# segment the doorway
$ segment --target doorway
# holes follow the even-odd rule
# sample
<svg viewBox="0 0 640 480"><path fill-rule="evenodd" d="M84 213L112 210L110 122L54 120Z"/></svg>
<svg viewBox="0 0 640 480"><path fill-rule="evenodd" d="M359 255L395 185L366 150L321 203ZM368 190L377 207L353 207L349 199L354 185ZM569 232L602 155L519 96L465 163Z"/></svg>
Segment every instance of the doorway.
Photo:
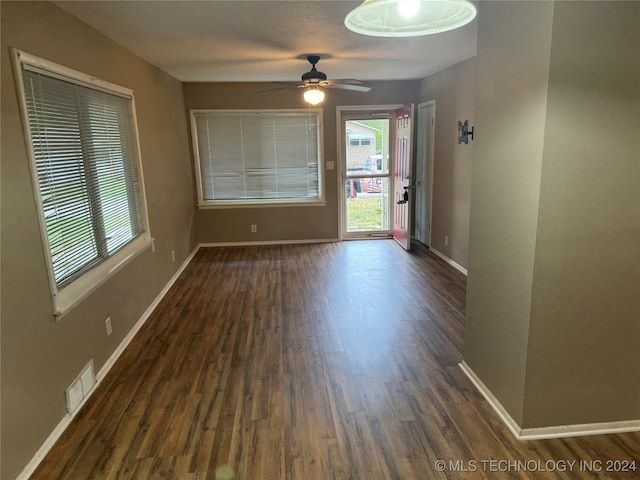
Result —
<svg viewBox="0 0 640 480"><path fill-rule="evenodd" d="M432 201L433 164L435 129L435 115L436 101L432 100L418 105L417 126L417 149L415 175L415 194L414 239L425 245L430 246L431 242L431 223Z"/></svg>
<svg viewBox="0 0 640 480"><path fill-rule="evenodd" d="M392 171L390 149L395 105L382 107L360 107L353 109L346 107L338 107L340 158L339 184L341 231L341 239L381 237L390 237L393 232L393 211L391 207Z"/></svg>

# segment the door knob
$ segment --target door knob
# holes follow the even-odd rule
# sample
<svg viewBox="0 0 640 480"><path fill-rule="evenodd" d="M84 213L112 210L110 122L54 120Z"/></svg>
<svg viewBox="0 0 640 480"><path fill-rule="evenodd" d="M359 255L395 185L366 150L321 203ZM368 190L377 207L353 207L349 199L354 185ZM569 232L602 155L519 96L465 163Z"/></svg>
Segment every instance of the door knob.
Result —
<svg viewBox="0 0 640 480"><path fill-rule="evenodd" d="M397 201L397 204L404 204L408 202L409 198L409 194L408 189L410 187L404 187L404 192L401 199Z"/></svg>

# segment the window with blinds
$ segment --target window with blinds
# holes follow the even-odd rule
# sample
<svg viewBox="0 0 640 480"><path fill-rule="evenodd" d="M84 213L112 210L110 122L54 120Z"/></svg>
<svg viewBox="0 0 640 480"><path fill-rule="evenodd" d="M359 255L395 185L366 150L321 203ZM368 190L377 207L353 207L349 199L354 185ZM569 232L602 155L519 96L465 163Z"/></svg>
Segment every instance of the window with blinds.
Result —
<svg viewBox="0 0 640 480"><path fill-rule="evenodd" d="M86 84L75 76L70 77L42 66L42 61L27 62L24 53L20 58L26 124L30 141L36 190L40 207L44 239L48 250L54 297L88 272L110 259L141 236L148 237L146 230L146 213L144 205L131 94L124 94L121 88L111 92L106 82Z"/></svg>
<svg viewBox="0 0 640 480"><path fill-rule="evenodd" d="M191 110L191 119L200 206L285 203L311 203L324 202L321 178L321 110L243 111Z"/></svg>

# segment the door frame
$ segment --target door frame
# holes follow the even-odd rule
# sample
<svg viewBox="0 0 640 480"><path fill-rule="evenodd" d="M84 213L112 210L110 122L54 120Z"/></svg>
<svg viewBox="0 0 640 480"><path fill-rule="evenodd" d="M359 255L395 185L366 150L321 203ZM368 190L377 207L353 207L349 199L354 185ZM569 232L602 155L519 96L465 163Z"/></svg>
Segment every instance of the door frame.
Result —
<svg viewBox="0 0 640 480"><path fill-rule="evenodd" d="M338 201L338 237L339 241L355 239L383 237L381 238L391 238L393 233L382 232L375 234L364 236L346 236L346 223L345 206L346 198L343 191L343 186L346 181L346 173L344 169L346 162L346 145L345 136L343 130L343 114L353 115L358 114L368 115L375 119L375 113L387 113L395 119L395 111L404 105L401 104L385 104L381 105L362 105L336 106L336 142L337 152L336 181ZM395 132L393 128L390 128L389 133L390 156L389 169L392 170L395 155L391 152L393 144L395 146ZM393 216L392 206L390 205L389 216ZM390 224L393 225L393 218L390 218Z"/></svg>
<svg viewBox="0 0 640 480"><path fill-rule="evenodd" d="M398 219L394 215L393 228L393 237L402 248L409 251L411 247L414 197L414 177L415 125L415 104L411 103L398 108L394 115L394 127L395 139L394 143L395 161L393 176L394 212L398 214Z"/></svg>
<svg viewBox="0 0 640 480"><path fill-rule="evenodd" d="M426 245L430 247L432 240L432 223L433 201L434 167L435 141L436 100L431 100L418 104L417 112L417 143L416 166L414 174L415 178L415 188L416 198L414 214L414 227L417 227L418 205L418 191L422 199L426 199L427 205L426 211L427 215L427 232ZM421 109L425 107L432 107L431 125L425 125L424 120L420 114ZM429 152L423 152L424 147L420 148L424 143L424 135L430 135ZM425 186L421 179L419 173L422 173L422 168L427 175L427 182ZM414 229L414 239L418 237L417 229ZM422 156L426 153L426 159Z"/></svg>

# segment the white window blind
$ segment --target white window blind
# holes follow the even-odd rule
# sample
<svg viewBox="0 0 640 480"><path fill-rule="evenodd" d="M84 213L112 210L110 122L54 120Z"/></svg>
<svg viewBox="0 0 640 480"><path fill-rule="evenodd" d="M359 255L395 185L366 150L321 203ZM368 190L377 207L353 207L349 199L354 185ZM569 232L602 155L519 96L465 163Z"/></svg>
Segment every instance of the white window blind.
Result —
<svg viewBox="0 0 640 480"><path fill-rule="evenodd" d="M132 99L65 79L58 75L24 64L22 75L27 116L51 263L57 289L61 289L84 273L107 259L145 231L145 217L141 191L136 140L132 115Z"/></svg>
<svg viewBox="0 0 640 480"><path fill-rule="evenodd" d="M196 168L199 174L199 203L203 204L220 202L229 203L272 203L298 201L319 201L322 197L320 174L321 168L320 145L320 111L301 110L293 112L253 111L249 112L211 111L192 111L192 122L196 155Z"/></svg>

